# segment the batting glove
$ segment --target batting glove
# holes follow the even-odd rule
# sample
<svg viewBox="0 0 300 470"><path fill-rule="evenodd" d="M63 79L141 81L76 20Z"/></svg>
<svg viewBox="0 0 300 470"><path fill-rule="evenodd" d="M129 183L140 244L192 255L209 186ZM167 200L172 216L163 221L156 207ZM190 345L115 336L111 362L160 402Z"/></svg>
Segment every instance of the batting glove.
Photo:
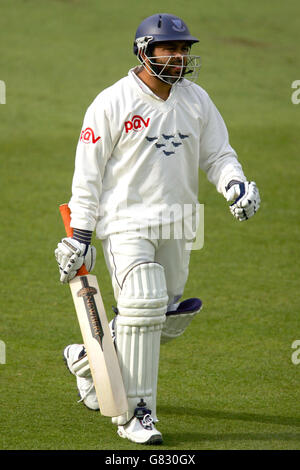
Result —
<svg viewBox="0 0 300 470"><path fill-rule="evenodd" d="M60 274L60 281L63 283L67 283L75 277L78 270L84 264L89 272L94 268L96 259L96 250L94 246L88 245L80 242L70 237L66 238L63 238L57 247L55 251L55 255L57 262L59 266Z"/></svg>
<svg viewBox="0 0 300 470"><path fill-rule="evenodd" d="M226 196L227 201L234 201L229 207L231 212L235 218L241 221L247 220L251 217L256 213L260 206L261 201L258 189L255 182L251 181L242 182L233 180L226 187Z"/></svg>

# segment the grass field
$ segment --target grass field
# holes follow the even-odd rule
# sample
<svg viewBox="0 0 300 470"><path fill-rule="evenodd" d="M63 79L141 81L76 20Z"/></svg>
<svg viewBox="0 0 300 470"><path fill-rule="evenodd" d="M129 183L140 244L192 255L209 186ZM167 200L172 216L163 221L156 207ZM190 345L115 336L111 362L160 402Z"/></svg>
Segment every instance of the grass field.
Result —
<svg viewBox="0 0 300 470"><path fill-rule="evenodd" d="M199 201L205 204L205 246L192 254L189 277L184 297L199 296L204 302L204 309L184 336L162 348L158 392L159 427L164 437L163 450L208 449L300 449L299 366L291 361L293 340L300 339L299 264L299 136L300 106L291 103L291 83L300 78L299 40L300 8L298 1L221 0L215 3L207 0L134 2L87 0L68 1L0 0L0 79L6 83L6 104L0 104L1 212L1 236L2 268L0 338L6 345L6 364L0 364L0 449L50 450L59 449L141 449L136 445L119 438L109 420L78 404L74 378L66 370L60 355L66 344L80 341L79 329L68 287L60 285L53 251L64 233L57 206L69 200L75 149L85 109L98 93L124 75L136 62L132 52L133 37L137 26L143 18L159 11L170 12L183 17L200 42L195 49L202 57L202 70L198 81L210 94L226 121L233 146L237 151L247 176L257 182L262 196L262 208L253 219L241 224L233 219L224 200L202 174L199 193ZM109 316L115 302L98 241L98 259L95 272L101 281L102 293Z"/></svg>

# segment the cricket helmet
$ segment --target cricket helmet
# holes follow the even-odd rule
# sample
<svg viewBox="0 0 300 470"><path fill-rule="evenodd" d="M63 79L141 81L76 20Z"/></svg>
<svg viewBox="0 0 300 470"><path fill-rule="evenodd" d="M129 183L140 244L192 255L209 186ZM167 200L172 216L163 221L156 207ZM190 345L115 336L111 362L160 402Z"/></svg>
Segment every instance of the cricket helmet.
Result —
<svg viewBox="0 0 300 470"><path fill-rule="evenodd" d="M141 23L138 27L136 32L133 51L135 55L137 55L140 47L144 47L146 41L146 45L154 45L155 43L169 41L186 41L190 43L190 45L199 41L196 37L192 36L187 26L182 19L176 16L164 13L159 13L146 18Z"/></svg>
<svg viewBox="0 0 300 470"><path fill-rule="evenodd" d="M167 62L159 62L160 59L166 59L166 56L153 56L153 51L155 44L162 42L177 41L185 41L189 47L193 44L200 41L196 37L192 36L186 24L178 16L162 13L153 15L145 19L139 26L136 32L133 50L138 59L150 75L155 76L161 80L172 85L176 83L186 86L187 82L182 79L186 77L190 83L196 81L199 73L200 65L200 56L188 54L181 56L181 63L178 65L178 57L170 55ZM181 71L177 78L173 76L170 70L175 67L177 70L180 65Z"/></svg>

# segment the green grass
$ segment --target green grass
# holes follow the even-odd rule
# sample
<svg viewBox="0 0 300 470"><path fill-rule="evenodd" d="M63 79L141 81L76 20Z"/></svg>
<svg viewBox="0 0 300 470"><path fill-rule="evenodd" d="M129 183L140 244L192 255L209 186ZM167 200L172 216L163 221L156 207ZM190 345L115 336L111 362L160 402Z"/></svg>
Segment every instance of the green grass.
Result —
<svg viewBox="0 0 300 470"><path fill-rule="evenodd" d="M262 205L258 215L242 225L233 219L224 200L202 174L198 199L205 204L205 244L202 250L193 252L185 297L200 296L205 307L185 335L162 348L158 392L159 427L164 437L163 449L300 449L299 366L291 362L292 342L300 337L299 306L299 129L300 107L291 103L291 83L300 77L299 43L300 7L296 0L264 2L243 0L152 2L30 0L0 1L0 79L6 82L6 105L0 105L1 206L1 237L2 265L0 337L7 345L7 364L0 364L0 449L140 449L140 447L118 437L110 421L78 404L74 378L66 372L60 353L66 344L81 341L69 290L58 283L58 272L52 251L64 233L57 206L69 200L75 149L84 113L88 105L101 90L126 74L135 63L131 48L136 27L143 18L158 11L172 12L184 18L200 42L195 49L202 57L203 65L199 82L209 93L225 118L233 145L249 178L256 180L261 192ZM107 312L115 302L98 242L98 261L95 271L100 281Z"/></svg>

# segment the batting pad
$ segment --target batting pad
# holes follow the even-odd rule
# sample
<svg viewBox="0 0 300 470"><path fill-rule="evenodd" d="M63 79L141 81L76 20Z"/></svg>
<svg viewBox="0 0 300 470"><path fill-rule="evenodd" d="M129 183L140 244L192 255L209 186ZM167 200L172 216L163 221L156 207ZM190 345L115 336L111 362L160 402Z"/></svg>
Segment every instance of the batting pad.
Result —
<svg viewBox="0 0 300 470"><path fill-rule="evenodd" d="M167 312L166 316L166 320L163 326L161 337L161 344L164 344L182 335L191 322L195 315L201 311L202 305L202 301L197 298L192 298L184 301L180 303L175 311Z"/></svg>
<svg viewBox="0 0 300 470"><path fill-rule="evenodd" d="M112 419L113 423L120 425L127 423L133 416L141 397L152 412L153 421L157 421L156 410L156 398L161 332L165 318L167 307L168 298L164 270L162 266L157 263L142 263L131 269L125 278L121 292L118 299L118 314L116 318L116 347L125 388L127 394L129 409L127 413Z"/></svg>

